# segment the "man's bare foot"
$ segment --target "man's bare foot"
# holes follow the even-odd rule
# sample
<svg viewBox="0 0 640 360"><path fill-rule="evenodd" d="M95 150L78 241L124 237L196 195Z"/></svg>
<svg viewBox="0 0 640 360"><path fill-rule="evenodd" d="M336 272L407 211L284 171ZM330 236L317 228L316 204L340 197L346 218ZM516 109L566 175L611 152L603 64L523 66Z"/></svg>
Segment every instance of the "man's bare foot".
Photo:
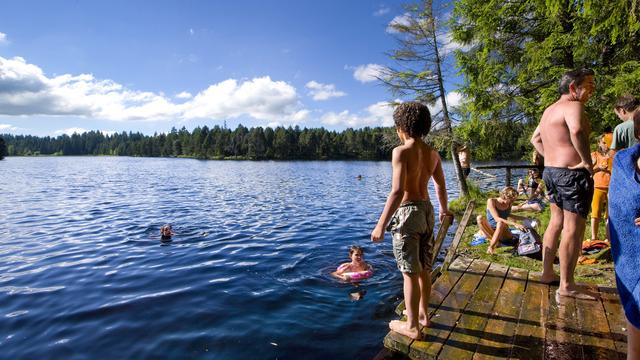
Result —
<svg viewBox="0 0 640 360"><path fill-rule="evenodd" d="M554 273L550 276L546 276L542 275L540 279L540 282L544 284L558 286L560 282L560 277Z"/></svg>
<svg viewBox="0 0 640 360"><path fill-rule="evenodd" d="M389 323L389 327L391 330L415 340L421 340L422 336L421 332L417 328L411 329L406 321L393 320Z"/></svg>
<svg viewBox="0 0 640 360"><path fill-rule="evenodd" d="M560 297L572 297L577 299L590 300L598 300L599 298L598 294L583 288L577 287L574 289L562 290L560 289L556 290L556 301L560 302Z"/></svg>
<svg viewBox="0 0 640 360"><path fill-rule="evenodd" d="M419 323L421 326L428 327L432 324L431 323L427 316L423 315L425 314L420 314L419 317ZM402 315L406 316L407 314L407 313L406 309L402 311Z"/></svg>

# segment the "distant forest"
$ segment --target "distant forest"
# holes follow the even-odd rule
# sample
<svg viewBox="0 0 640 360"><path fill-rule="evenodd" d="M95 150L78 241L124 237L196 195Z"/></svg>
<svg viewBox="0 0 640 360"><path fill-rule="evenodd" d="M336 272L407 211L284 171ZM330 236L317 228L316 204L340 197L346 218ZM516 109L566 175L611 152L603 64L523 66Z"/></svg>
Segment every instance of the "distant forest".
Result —
<svg viewBox="0 0 640 360"><path fill-rule="evenodd" d="M369 160L390 160L391 146L385 144L391 129L378 127L374 128L348 129L341 132L331 131L322 128L302 129L298 127L256 128L249 128L239 125L234 131L217 125L210 129L206 126L196 128L191 132L184 128L178 130L174 128L168 133L155 134L150 136L139 133L125 132L107 135L97 131L54 137L43 137L5 134L0 136L0 144L4 141L4 150L7 156L59 155L102 155L158 157L186 157L202 159L298 160L325 160L336 159ZM0 160L3 155L0 145Z"/></svg>

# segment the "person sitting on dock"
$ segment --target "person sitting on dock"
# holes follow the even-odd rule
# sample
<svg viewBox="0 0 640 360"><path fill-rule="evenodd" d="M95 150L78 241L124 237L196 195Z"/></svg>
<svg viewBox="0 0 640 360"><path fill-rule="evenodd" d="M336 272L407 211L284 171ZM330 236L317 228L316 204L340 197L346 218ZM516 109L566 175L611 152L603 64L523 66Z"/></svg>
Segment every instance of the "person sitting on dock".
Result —
<svg viewBox="0 0 640 360"><path fill-rule="evenodd" d="M392 151L392 185L384 209L371 235L372 242L383 242L385 229L391 230L393 253L403 277L403 287L407 321L392 320L389 324L391 330L410 338L418 340L422 338L420 326L429 326L428 308L431 289L431 276L434 247L434 210L429 199L428 183L432 175L435 183L435 189L440 207L439 212L440 221L453 214L448 210L446 186L442 163L439 154L421 139L429 133L431 126L431 116L426 105L416 102L406 102L397 106L393 114L397 135L403 143Z"/></svg>
<svg viewBox="0 0 640 360"><path fill-rule="evenodd" d="M499 198L489 198L487 201L486 212L486 216L480 215L477 216L477 222L481 232L490 241L487 253L493 255L495 254L495 249L500 242L510 242L512 245L515 241L509 229L509 224L522 231L526 228L516 221L525 221L527 218L511 214L513 201L517 198L517 193L515 189L511 187L505 187L500 193Z"/></svg>
<svg viewBox="0 0 640 360"><path fill-rule="evenodd" d="M349 248L349 257L351 262L341 264L332 275L346 281L366 279L373 274L373 268L369 264L364 261L364 251L362 247L354 245Z"/></svg>
<svg viewBox="0 0 640 360"><path fill-rule="evenodd" d="M528 196L527 201L521 204L512 206L512 211L528 211L543 212L546 206L546 199L544 182L540 177L540 172L536 169L529 169L529 176L525 180L519 179L517 188L519 193Z"/></svg>

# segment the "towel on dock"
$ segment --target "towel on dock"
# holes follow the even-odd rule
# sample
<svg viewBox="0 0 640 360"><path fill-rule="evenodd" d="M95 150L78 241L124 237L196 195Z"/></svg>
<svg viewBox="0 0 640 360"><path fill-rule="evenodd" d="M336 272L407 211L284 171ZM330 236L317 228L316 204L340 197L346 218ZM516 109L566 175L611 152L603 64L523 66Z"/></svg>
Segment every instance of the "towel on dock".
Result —
<svg viewBox="0 0 640 360"><path fill-rule="evenodd" d="M639 307L640 299L640 249L640 227L634 224L634 220L640 216L640 178L636 170L636 163L640 155L640 145L635 145L634 147L620 151L615 156L609 190L609 222L612 253L615 265L617 287L627 318L635 327L640 328L640 311Z"/></svg>

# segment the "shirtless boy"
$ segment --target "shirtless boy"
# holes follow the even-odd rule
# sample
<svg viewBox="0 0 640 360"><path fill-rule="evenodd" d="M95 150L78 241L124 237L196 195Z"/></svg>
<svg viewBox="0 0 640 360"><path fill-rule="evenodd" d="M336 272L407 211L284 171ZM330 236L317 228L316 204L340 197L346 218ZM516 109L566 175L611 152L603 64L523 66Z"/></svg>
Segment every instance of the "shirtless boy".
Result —
<svg viewBox="0 0 640 360"><path fill-rule="evenodd" d="M401 103L395 110L393 116L397 134L403 144L394 149L392 155L392 188L378 222L371 235L372 242L381 242L384 238L384 230L391 230L393 250L399 270L402 272L407 321L392 320L389 325L390 329L413 339L421 339L420 325L429 326L428 307L431 286L431 278L433 251L434 210L430 202L427 187L429 179L433 177L439 204L439 212L440 222L446 216L452 215L448 209L446 186L440 158L437 152L423 142L422 137L429 133L431 125L431 119L429 111L425 105L415 102Z"/></svg>
<svg viewBox="0 0 640 360"><path fill-rule="evenodd" d="M595 87L593 70L588 69L580 69L567 72L562 77L559 88L561 98L545 110L538 126L534 131L531 142L535 148L544 158L545 169L543 179L547 187L550 202L551 218L544 235L543 246L543 269L541 281L547 283L558 282L553 270L553 265L560 235L563 235L559 250L560 268L559 288L556 295L593 299L595 295L576 285L574 278L574 273L584 235L586 222L593 194L592 163L588 143L590 128L584 109L584 105L593 93Z"/></svg>

